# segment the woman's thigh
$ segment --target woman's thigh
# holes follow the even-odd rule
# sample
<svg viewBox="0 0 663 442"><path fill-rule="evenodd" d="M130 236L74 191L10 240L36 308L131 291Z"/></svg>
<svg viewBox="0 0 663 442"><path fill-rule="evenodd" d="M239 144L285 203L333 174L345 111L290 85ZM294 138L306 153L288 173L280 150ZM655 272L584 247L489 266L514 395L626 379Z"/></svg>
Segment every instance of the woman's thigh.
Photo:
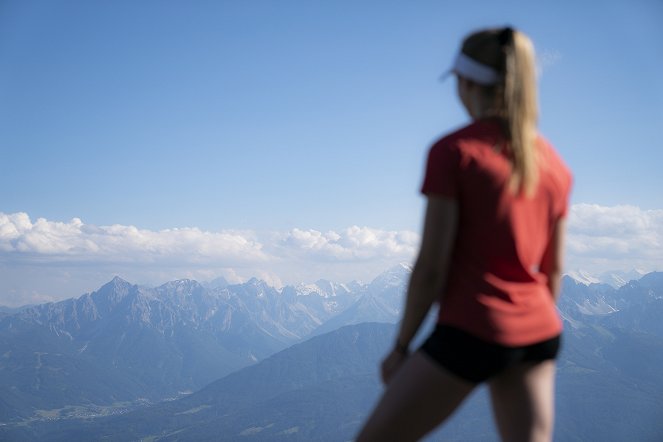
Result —
<svg viewBox="0 0 663 442"><path fill-rule="evenodd" d="M446 419L460 404L474 388L475 384L462 379L451 373L419 351L408 358L389 384L381 399L359 435L357 441L373 441L396 440L401 441L418 440Z"/></svg>
<svg viewBox="0 0 663 442"><path fill-rule="evenodd" d="M494 415L503 440L512 441L546 442L551 440L554 422L554 395L555 361L550 359L540 362L523 362L512 367L490 380L489 384Z"/></svg>

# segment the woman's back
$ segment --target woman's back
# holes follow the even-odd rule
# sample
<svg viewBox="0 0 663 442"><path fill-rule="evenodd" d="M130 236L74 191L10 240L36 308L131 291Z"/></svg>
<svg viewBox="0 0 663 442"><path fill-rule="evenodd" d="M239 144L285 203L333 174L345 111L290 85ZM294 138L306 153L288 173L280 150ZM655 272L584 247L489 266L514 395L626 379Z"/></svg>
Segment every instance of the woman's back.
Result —
<svg viewBox="0 0 663 442"><path fill-rule="evenodd" d="M539 267L555 225L566 212L571 180L570 172L551 146L540 136L536 141L539 167L537 184L532 195L516 192L509 186L512 168L508 142L505 138L502 125L497 118L479 120L443 138L431 148L422 192L429 196L434 195L456 199L459 205L458 231L451 261L448 284L440 299L444 306L440 313L440 322L458 327L486 340L507 345L524 345L559 334L561 330L545 275L539 272Z"/></svg>

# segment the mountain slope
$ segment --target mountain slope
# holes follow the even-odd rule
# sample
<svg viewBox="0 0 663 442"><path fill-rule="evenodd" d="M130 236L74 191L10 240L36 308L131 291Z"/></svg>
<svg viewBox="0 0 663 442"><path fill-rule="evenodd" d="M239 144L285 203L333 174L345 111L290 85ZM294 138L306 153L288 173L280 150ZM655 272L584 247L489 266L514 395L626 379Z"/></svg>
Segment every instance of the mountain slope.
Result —
<svg viewBox="0 0 663 442"><path fill-rule="evenodd" d="M402 298L408 269L395 267L355 294L315 284L280 292L255 279L245 284L210 290L192 281L175 281L154 289L141 288L116 279L93 294L56 304L41 305L0 319L0 413L14 413L17 405L26 411L20 424L0 425L0 440L134 440L145 437L160 440L342 440L351 438L380 392L376 369L382 355L392 342L395 326L387 324L358 324L318 336L219 379L192 395L131 411L124 398L146 397L164 389L205 377L203 366L210 367L220 347L232 357L250 359L272 342L282 345L322 321L328 324L347 313L346 321L360 317L378 317ZM583 285L565 277L560 307L566 330L559 367L556 440L656 440L663 431L663 373L663 337L660 333L660 310L663 300L663 273L654 273L616 289L604 284ZM480 390L433 440L496 440L485 391ZM66 412L52 410L82 397L100 400L81 411L80 406ZM122 412L123 416L98 417L105 414ZM96 419L82 419L94 410ZM37 406L51 411L35 413Z"/></svg>
<svg viewBox="0 0 663 442"><path fill-rule="evenodd" d="M349 438L359 421L378 393L378 381L375 375L376 363L393 338L394 325L368 323L343 328L293 346L260 362L212 383L200 391L180 400L164 403L123 416L101 419L87 424L64 422L55 430L52 425L35 425L32 437L40 437L39 430L47 432L50 440L78 440L82 438L112 440L135 440L141 438L157 438L161 440L233 440L245 434L275 440L294 437L298 440L316 440L322 411L329 435L336 434L331 440L337 440L338 433L333 430L345 425ZM345 404L338 408L339 401Z"/></svg>
<svg viewBox="0 0 663 442"><path fill-rule="evenodd" d="M64 418L97 412L98 407L120 411L149 402L159 401L197 390L211 382L302 340L323 324L346 310L361 296L344 285L322 280L312 284L286 287L280 291L255 278L243 284L228 285L219 280L208 289L195 281L185 280L171 281L157 288L138 287L117 277L95 292L61 302L38 305L0 316L0 424L51 417ZM362 321L377 316L374 311L363 316ZM381 293L371 293L379 298Z"/></svg>
<svg viewBox="0 0 663 442"><path fill-rule="evenodd" d="M107 406L141 399L160 400L199 388L237 369L251 364L299 340L298 335L273 318L277 309L289 311L276 291L257 281L224 289L207 290L194 281L174 281L154 289L139 287L115 278L95 292L74 299L31 307L0 319L0 422L29 418L42 410L54 410L69 405ZM295 310L293 322L307 314Z"/></svg>
<svg viewBox="0 0 663 442"><path fill-rule="evenodd" d="M400 318L407 286L412 269L406 264L398 264L377 276L371 283L362 290L357 300L346 309L323 324L314 331L315 335L326 333L344 326L366 322L396 323Z"/></svg>
<svg viewBox="0 0 663 442"><path fill-rule="evenodd" d="M37 439L55 441L90 439L115 441L132 440L185 441L328 441L351 440L382 390L377 377L378 363L391 344L396 327L389 324L358 324L316 337L278 353L257 364L232 374L187 397L123 415L86 422L67 421L37 424L22 435L19 428L0 430L0 436L11 436L13 440ZM593 325L584 325L579 328L568 327L559 363L556 406L556 441L619 440L657 441L663 429L663 375L658 368L663 366L663 338ZM426 439L436 441L497 440L485 388L480 388L462 407L446 425Z"/></svg>

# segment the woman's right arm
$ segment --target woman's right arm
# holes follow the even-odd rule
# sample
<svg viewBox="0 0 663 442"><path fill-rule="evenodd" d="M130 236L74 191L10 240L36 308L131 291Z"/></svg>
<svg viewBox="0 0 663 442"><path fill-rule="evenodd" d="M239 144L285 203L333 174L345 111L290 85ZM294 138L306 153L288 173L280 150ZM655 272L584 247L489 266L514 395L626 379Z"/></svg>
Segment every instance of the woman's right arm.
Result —
<svg viewBox="0 0 663 442"><path fill-rule="evenodd" d="M540 267L540 271L546 275L548 279L548 287L552 296L555 301L558 299L561 287L561 279L563 268L564 246L565 240L566 222L566 218L560 218L555 225L551 238L544 254Z"/></svg>
<svg viewBox="0 0 663 442"><path fill-rule="evenodd" d="M458 221L458 204L456 200L444 197L430 196L428 198L422 239L419 254L410 279L402 320L394 349L385 359L382 365L382 379L387 384L409 353L409 346L429 310L444 288L446 281L453 248L456 237Z"/></svg>

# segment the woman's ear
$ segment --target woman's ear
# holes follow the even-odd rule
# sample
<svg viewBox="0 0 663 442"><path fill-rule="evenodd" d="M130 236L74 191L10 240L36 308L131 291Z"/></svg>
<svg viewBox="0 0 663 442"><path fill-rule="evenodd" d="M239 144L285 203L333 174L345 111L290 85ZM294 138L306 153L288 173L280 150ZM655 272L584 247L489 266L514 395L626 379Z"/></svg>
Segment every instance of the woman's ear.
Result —
<svg viewBox="0 0 663 442"><path fill-rule="evenodd" d="M459 98L461 102L470 116L474 117L473 109L474 107L474 89L472 86L474 83L461 76L457 76L457 90Z"/></svg>

